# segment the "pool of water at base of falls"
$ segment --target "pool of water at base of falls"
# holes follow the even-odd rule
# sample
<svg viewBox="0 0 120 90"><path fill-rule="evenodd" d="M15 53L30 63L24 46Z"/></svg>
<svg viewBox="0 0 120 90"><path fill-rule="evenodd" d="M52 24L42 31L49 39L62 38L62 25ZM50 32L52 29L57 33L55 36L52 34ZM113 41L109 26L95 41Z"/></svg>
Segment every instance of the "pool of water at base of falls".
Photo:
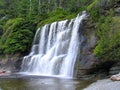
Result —
<svg viewBox="0 0 120 90"><path fill-rule="evenodd" d="M32 76L28 75L30 76L18 75L11 75L9 76L0 76L0 90L81 90L89 85L94 81L92 80L86 80L82 81L77 79L69 79L54 77L37 76Z"/></svg>
<svg viewBox="0 0 120 90"><path fill-rule="evenodd" d="M31 75L17 74L13 74L11 75L1 75L0 78L0 90L120 90L120 81L113 81L109 79L103 79L99 77L95 77L90 79L91 78L87 78L84 80L75 79L65 78L58 77L42 76Z"/></svg>

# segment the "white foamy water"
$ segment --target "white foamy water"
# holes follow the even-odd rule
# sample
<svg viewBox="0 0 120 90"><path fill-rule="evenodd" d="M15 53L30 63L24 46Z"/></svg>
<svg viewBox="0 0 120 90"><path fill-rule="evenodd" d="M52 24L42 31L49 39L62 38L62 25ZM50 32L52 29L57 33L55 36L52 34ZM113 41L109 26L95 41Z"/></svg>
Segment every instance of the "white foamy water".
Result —
<svg viewBox="0 0 120 90"><path fill-rule="evenodd" d="M84 38L82 34L80 34L80 29L82 21L82 20L86 18L86 14L84 11L82 15L78 15L75 19L70 20L66 20L52 23L53 24L48 24L38 29L34 38L33 45L31 51L29 55L24 57L21 68L21 72L24 72L39 75L52 76L69 77L73 77L74 65L77 58L78 53L81 45L84 40Z"/></svg>

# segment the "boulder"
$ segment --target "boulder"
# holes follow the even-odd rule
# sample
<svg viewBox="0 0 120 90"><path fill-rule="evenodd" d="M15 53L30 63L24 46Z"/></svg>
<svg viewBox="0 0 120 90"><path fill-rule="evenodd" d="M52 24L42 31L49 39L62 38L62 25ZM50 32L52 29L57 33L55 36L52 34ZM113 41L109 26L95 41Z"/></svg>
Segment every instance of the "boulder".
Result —
<svg viewBox="0 0 120 90"><path fill-rule="evenodd" d="M109 78L113 81L120 81L120 73L115 75L114 75Z"/></svg>
<svg viewBox="0 0 120 90"><path fill-rule="evenodd" d="M92 84L87 87L88 88L82 89L85 90L120 90L120 82L118 81L116 81L114 82L108 79L104 79L102 80L98 80Z"/></svg>
<svg viewBox="0 0 120 90"><path fill-rule="evenodd" d="M7 72L3 70L0 70L0 74L3 74Z"/></svg>

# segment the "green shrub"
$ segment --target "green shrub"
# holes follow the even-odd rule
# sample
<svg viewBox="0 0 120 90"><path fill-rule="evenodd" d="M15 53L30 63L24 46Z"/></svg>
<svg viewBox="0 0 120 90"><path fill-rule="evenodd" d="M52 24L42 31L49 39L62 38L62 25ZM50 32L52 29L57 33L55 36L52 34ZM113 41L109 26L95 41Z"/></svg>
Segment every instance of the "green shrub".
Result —
<svg viewBox="0 0 120 90"><path fill-rule="evenodd" d="M112 60L112 61L119 60L120 54L120 25L119 27L120 23L120 18L116 17L112 17L108 16L103 18L102 16L98 24L97 29L98 29L97 31L97 35L99 38L98 44L97 45L94 50L94 54L100 59L103 61Z"/></svg>
<svg viewBox="0 0 120 90"><path fill-rule="evenodd" d="M0 52L1 53L8 54L17 53L15 52L20 52L22 53L26 51L27 52L30 48L33 38L35 32L34 28L35 30L35 27L33 23L29 21L27 21L22 18L18 18L14 19L9 19L4 26L4 33L1 38L0 41L0 50L2 50L2 52Z"/></svg>
<svg viewBox="0 0 120 90"><path fill-rule="evenodd" d="M33 37L33 34L30 30L24 29L25 30L19 29L15 32L12 32L7 40L5 44L6 48L5 46L5 53L12 54L10 53L21 52L28 51L29 47L28 49L29 46L30 48L31 42L33 38L30 37Z"/></svg>

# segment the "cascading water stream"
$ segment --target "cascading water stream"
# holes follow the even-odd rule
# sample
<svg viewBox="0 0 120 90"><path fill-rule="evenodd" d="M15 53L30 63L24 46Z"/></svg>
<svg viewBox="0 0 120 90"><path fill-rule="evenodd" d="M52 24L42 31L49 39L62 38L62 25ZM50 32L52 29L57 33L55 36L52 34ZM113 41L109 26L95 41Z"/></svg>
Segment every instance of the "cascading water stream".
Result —
<svg viewBox="0 0 120 90"><path fill-rule="evenodd" d="M32 2L33 1L29 0L30 4L30 13L31 15L32 7Z"/></svg>
<svg viewBox="0 0 120 90"><path fill-rule="evenodd" d="M56 75L62 77L73 77L73 73L75 61L76 61L79 50L81 45L84 40L84 39L83 35L79 33L80 31L81 24L83 19L85 19L87 15L86 12L82 12L84 13L80 16L79 14L75 19L70 20L66 20L52 23L53 24L47 24L41 28L38 29L36 33L31 51L29 55L24 57L21 68L21 72L24 72L33 74L51 76Z"/></svg>
<svg viewBox="0 0 120 90"><path fill-rule="evenodd" d="M41 4L41 0L39 0L38 5L38 11L40 12L41 11L40 8Z"/></svg>

